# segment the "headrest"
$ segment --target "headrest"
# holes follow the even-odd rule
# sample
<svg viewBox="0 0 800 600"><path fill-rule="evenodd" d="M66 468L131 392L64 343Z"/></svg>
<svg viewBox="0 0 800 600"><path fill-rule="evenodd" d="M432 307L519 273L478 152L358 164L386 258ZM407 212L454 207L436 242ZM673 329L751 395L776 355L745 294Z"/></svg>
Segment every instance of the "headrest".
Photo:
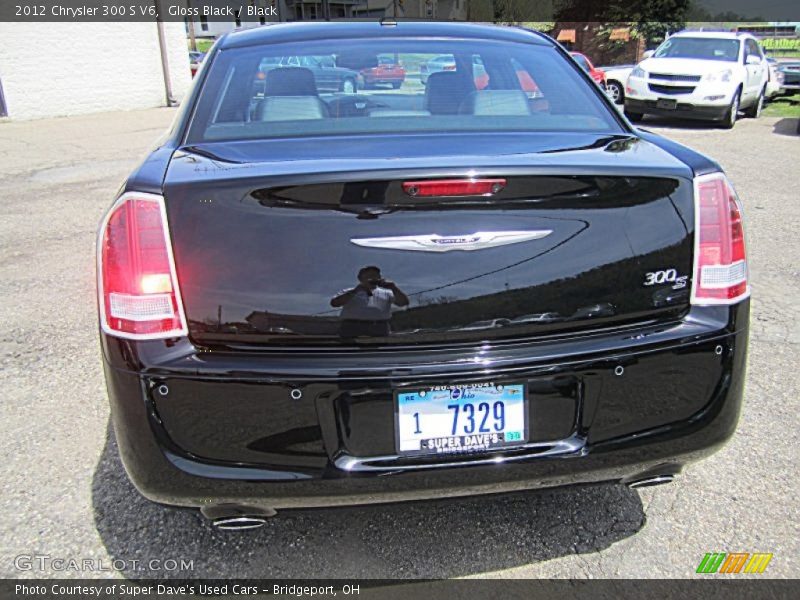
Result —
<svg viewBox="0 0 800 600"><path fill-rule="evenodd" d="M475 90L474 82L458 71L443 71L431 74L427 80L425 96L425 108L433 114L458 114L461 103L470 92Z"/></svg>
<svg viewBox="0 0 800 600"><path fill-rule="evenodd" d="M266 71L265 88L265 96L317 96L318 94L314 76L311 70L303 67L281 67Z"/></svg>

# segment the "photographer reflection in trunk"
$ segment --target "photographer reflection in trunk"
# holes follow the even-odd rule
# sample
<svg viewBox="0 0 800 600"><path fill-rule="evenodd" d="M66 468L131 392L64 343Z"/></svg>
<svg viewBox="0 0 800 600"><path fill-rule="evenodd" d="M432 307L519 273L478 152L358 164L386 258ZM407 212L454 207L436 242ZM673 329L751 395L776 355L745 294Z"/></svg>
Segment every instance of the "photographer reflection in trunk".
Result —
<svg viewBox="0 0 800 600"><path fill-rule="evenodd" d="M341 322L340 335L344 338L352 338L362 336L389 336L392 304L402 308L410 303L405 293L401 291L395 283L383 278L379 268L375 266L366 266L357 273L358 283L354 288L341 292L330 301L331 306L342 309L340 315Z"/></svg>

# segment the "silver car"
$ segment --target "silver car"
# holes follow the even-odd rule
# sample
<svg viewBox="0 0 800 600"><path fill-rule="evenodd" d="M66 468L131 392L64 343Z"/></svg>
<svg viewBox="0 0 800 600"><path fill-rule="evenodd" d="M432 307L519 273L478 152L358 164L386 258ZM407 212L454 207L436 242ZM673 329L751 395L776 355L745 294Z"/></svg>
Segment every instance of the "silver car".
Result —
<svg viewBox="0 0 800 600"><path fill-rule="evenodd" d="M456 71L456 63L453 55L440 55L420 65L420 79L423 85L427 83L428 78L430 74L448 70L451 71Z"/></svg>
<svg viewBox="0 0 800 600"><path fill-rule="evenodd" d="M453 55L440 55L420 65L420 80L423 85L426 85L428 79L431 74L444 71L455 71L457 66ZM485 74L485 69L483 64L481 58L477 56L473 58L473 75L476 79Z"/></svg>

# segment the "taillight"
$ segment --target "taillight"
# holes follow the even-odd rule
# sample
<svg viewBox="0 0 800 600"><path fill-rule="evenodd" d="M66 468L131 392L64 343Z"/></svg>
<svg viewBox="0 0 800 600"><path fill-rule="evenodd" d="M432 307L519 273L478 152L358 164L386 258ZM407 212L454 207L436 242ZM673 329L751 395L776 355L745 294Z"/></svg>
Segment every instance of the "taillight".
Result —
<svg viewBox="0 0 800 600"><path fill-rule="evenodd" d="M506 186L506 179L451 179L447 180L406 181L402 184L402 188L408 195L416 197L444 197L467 196L490 196L499 192Z"/></svg>
<svg viewBox="0 0 800 600"><path fill-rule="evenodd" d="M101 324L104 331L111 335L133 339L157 339L186 335L187 331L173 258L163 197L151 194L133 192L123 194L109 212L99 232L98 249L98 287Z"/></svg>
<svg viewBox="0 0 800 600"><path fill-rule="evenodd" d="M692 304L732 304L750 295L741 205L731 185L721 172L695 178L695 250Z"/></svg>

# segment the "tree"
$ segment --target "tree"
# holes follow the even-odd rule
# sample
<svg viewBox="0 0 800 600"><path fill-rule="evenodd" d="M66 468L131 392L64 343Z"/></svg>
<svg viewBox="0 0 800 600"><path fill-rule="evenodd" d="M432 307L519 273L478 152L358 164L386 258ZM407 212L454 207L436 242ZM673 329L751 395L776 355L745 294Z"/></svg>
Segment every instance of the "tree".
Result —
<svg viewBox="0 0 800 600"><path fill-rule="evenodd" d="M554 5L558 0L537 0L532 2L531 0L493 0L494 12L494 21L502 23L516 23L549 19L553 13Z"/></svg>
<svg viewBox="0 0 800 600"><path fill-rule="evenodd" d="M629 27L632 39L643 37L648 45L654 45L664 40L667 33L678 31L685 27L686 19L692 0L610 0L606 2L598 2L594 0L555 0L555 17L557 21L597 22L602 25L601 29L609 31L615 27Z"/></svg>

